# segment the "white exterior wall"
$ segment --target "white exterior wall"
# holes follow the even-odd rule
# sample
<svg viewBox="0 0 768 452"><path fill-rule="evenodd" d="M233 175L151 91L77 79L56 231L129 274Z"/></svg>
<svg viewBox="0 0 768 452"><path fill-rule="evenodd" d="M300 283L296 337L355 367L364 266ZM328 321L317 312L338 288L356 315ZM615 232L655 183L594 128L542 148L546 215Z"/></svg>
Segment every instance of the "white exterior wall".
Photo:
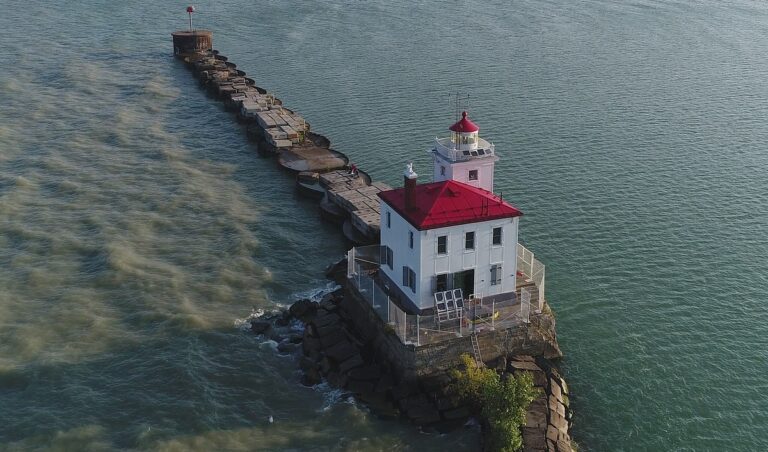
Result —
<svg viewBox="0 0 768 452"><path fill-rule="evenodd" d="M516 276L518 229L519 217L460 225L423 231L421 255L420 291L421 302L419 306L423 309L433 307L434 277L439 274L451 274L471 269L475 271L474 281L475 285L474 294L479 297L516 291ZM502 279L499 285L490 285L491 269L492 264L502 264ZM448 236L448 249L445 255L437 255L437 236ZM465 233L475 231L475 251L465 251ZM496 227L502 227L502 246L492 246L492 230ZM468 298L470 294L465 293L463 297Z"/></svg>
<svg viewBox="0 0 768 452"><path fill-rule="evenodd" d="M421 260L419 256L419 251L422 247L421 241L422 237L420 232L384 202L380 201L381 222L380 227L380 242L382 246L387 246L393 250L393 266L391 270L386 263L382 263L380 267L383 272L389 276L405 294L409 296L416 306L420 306L417 300L421 289L420 266ZM416 274L416 292L411 291L410 287L403 285L402 266L409 266ZM412 250L409 246L409 231L414 232L414 246ZM387 212L391 213L391 225L387 227Z"/></svg>
<svg viewBox="0 0 768 452"><path fill-rule="evenodd" d="M434 168L433 181L436 182L447 180L453 180L464 183L468 185L481 188L490 192L493 192L495 158L477 158L459 162L452 163L438 155L438 153L434 153ZM478 180L469 181L469 170L478 170ZM441 175L441 167L445 167L445 175Z"/></svg>
<svg viewBox="0 0 768 452"><path fill-rule="evenodd" d="M516 290L516 248L518 240L518 228L519 218L510 218L421 231L416 229L395 211L382 201L381 206L381 245L387 246L393 250L393 269L383 262L380 268L410 298L414 305L422 309L432 308L434 304L434 279L437 274L451 274L470 269L475 269L475 294L483 296L512 292ZM416 292L403 285L402 266L409 266L416 274ZM502 280L500 285L490 285L491 269L492 264L502 264ZM437 236L448 236L448 249L445 255L437 255ZM465 232L475 231L475 251L465 251ZM503 227L501 246L492 246L492 230L496 227ZM409 231L414 232L414 246L412 250L409 246ZM391 216L390 227L387 227L387 211Z"/></svg>

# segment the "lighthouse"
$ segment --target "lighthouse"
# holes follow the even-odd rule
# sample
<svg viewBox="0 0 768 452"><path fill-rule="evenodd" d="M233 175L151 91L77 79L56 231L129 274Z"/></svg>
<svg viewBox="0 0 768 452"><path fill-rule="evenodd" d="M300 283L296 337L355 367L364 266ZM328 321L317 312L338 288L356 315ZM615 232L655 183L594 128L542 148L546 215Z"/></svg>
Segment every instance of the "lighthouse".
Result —
<svg viewBox="0 0 768 452"><path fill-rule="evenodd" d="M493 144L479 137L479 127L468 118L468 113L464 111L460 120L449 127L450 136L442 138L436 138L433 148L428 152L432 153L434 170L433 177L434 182L449 180L456 181L491 192L493 191L494 168L495 163L498 159L495 154L495 149Z"/></svg>
<svg viewBox="0 0 768 452"><path fill-rule="evenodd" d="M522 211L493 193L493 174L496 157L493 145L479 137L479 128L464 111L461 119L450 127L451 136L437 140L432 150L434 166L433 182L420 184L412 163L403 172L404 187L379 193L380 200L381 260L380 274L388 290L407 312L417 314L436 311L447 296L457 300L475 298L500 301L514 299L516 287L518 224Z"/></svg>

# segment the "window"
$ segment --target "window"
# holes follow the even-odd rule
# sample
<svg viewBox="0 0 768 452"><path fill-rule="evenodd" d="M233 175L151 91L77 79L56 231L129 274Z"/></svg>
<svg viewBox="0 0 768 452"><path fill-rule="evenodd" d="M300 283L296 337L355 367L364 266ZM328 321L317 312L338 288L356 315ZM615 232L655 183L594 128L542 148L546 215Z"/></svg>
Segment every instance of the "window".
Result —
<svg viewBox="0 0 768 452"><path fill-rule="evenodd" d="M471 182L472 181L478 180L478 170L470 170L469 173L468 178Z"/></svg>
<svg viewBox="0 0 768 452"><path fill-rule="evenodd" d="M447 236L438 236L437 241L437 253L440 254L446 254L447 252Z"/></svg>
<svg viewBox="0 0 768 452"><path fill-rule="evenodd" d="M465 235L465 249L468 250L474 250L475 244L475 232L473 231L471 232L467 232Z"/></svg>
<svg viewBox="0 0 768 452"><path fill-rule="evenodd" d="M411 231L409 231L409 246L412 250L414 246L414 233Z"/></svg>
<svg viewBox="0 0 768 452"><path fill-rule="evenodd" d="M393 250L387 246L382 246L380 254L380 261L382 265L387 265L391 269L393 269Z"/></svg>
<svg viewBox="0 0 768 452"><path fill-rule="evenodd" d="M445 166L441 166L440 168L440 172L441 176L445 176L446 172L446 170Z"/></svg>
<svg viewBox="0 0 768 452"><path fill-rule="evenodd" d="M436 275L435 280L435 292L440 292L447 291L448 289L448 274L439 274L441 275Z"/></svg>
<svg viewBox="0 0 768 452"><path fill-rule="evenodd" d="M415 294L415 278L416 280L415 272L407 266L403 266L403 287L409 287Z"/></svg>
<svg viewBox="0 0 768 452"><path fill-rule="evenodd" d="M494 286L495 285L500 285L502 278L502 264L496 264L492 265L490 270L491 274L490 285Z"/></svg>
<svg viewBox="0 0 768 452"><path fill-rule="evenodd" d="M492 235L492 244L495 245L501 245L502 243L502 227L495 227L497 228L493 228Z"/></svg>
<svg viewBox="0 0 768 452"><path fill-rule="evenodd" d="M387 211L386 214L386 222L387 228L391 228L391 212Z"/></svg>

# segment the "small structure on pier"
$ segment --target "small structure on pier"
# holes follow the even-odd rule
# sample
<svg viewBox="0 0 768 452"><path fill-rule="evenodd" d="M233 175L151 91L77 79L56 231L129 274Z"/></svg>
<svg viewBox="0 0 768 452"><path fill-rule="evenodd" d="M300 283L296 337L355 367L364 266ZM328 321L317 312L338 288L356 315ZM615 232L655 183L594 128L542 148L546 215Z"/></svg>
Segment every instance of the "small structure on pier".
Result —
<svg viewBox="0 0 768 452"><path fill-rule="evenodd" d="M200 52L204 52L212 49L212 31L199 29L201 30L190 30L176 31L172 33L174 49L174 55L181 58Z"/></svg>

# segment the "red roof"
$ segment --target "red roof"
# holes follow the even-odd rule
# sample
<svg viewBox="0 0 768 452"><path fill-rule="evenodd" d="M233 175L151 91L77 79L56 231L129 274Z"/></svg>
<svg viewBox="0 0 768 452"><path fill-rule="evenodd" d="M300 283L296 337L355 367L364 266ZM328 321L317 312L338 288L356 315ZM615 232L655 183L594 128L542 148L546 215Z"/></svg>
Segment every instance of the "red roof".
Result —
<svg viewBox="0 0 768 452"><path fill-rule="evenodd" d="M478 132L479 128L477 125L467 118L467 113L465 110L462 114L462 119L457 122L450 127L449 130L461 133L465 133Z"/></svg>
<svg viewBox="0 0 768 452"><path fill-rule="evenodd" d="M425 184L419 184L415 186L415 209L406 212L405 205L405 189L402 188L381 192L377 195L410 223L419 230L426 230L455 225L472 223L521 216L522 212L492 193L457 181L449 180Z"/></svg>

